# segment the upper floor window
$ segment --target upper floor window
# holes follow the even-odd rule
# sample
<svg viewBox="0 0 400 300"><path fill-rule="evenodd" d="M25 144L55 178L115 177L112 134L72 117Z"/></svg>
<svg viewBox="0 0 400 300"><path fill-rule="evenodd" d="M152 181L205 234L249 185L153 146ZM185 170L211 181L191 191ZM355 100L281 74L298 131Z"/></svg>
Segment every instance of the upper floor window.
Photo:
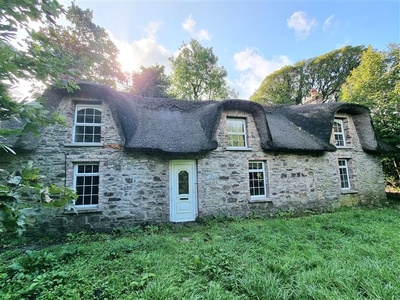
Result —
<svg viewBox="0 0 400 300"><path fill-rule="evenodd" d="M265 199L267 196L266 179L265 169L265 165L263 161L250 161L249 164L249 177L250 199L253 200L258 200Z"/></svg>
<svg viewBox="0 0 400 300"><path fill-rule="evenodd" d="M335 144L336 147L346 147L345 130L344 132L343 120L339 119L336 119L335 118L333 127Z"/></svg>
<svg viewBox="0 0 400 300"><path fill-rule="evenodd" d="M74 121L74 143L101 143L101 105L87 105L79 104L76 105Z"/></svg>
<svg viewBox="0 0 400 300"><path fill-rule="evenodd" d="M78 196L78 198L75 203L75 205L80 205L88 207L97 205L99 198L99 163L83 163L74 165L74 187Z"/></svg>
<svg viewBox="0 0 400 300"><path fill-rule="evenodd" d="M228 118L227 120L228 134L228 148L247 148L246 122L247 121L243 118Z"/></svg>

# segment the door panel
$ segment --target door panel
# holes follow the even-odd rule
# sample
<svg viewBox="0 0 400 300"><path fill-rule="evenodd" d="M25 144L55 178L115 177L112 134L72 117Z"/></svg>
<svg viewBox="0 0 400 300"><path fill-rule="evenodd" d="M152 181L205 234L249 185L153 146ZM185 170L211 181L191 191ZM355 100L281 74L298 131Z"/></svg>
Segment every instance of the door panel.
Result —
<svg viewBox="0 0 400 300"><path fill-rule="evenodd" d="M182 222L195 220L197 213L197 204L196 181L197 183L196 174L196 162L191 160L175 160L170 162L170 219L174 222Z"/></svg>

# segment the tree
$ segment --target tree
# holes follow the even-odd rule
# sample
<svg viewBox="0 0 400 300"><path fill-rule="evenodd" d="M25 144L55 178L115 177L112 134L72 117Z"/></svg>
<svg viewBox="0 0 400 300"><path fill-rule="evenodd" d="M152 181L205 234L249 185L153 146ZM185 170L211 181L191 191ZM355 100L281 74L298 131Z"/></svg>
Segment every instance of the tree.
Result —
<svg viewBox="0 0 400 300"><path fill-rule="evenodd" d="M323 102L334 102L338 101L341 87L352 70L359 65L364 46L359 46L353 47L347 46L342 48L311 59L300 61L293 66L286 66L267 76L256 91L249 99L265 104L299 104L303 102L309 94L312 88L316 89L321 97Z"/></svg>
<svg viewBox="0 0 400 300"><path fill-rule="evenodd" d="M60 121L55 115L49 115L48 111L44 110L40 102L30 103L26 103L20 99L14 100L9 90L23 79L38 80L49 82L55 82L59 74L64 71L59 59L51 55L45 55L41 57L34 55L28 50L18 47L17 34L18 30L25 30L28 34L26 42L29 46L33 41L30 36L33 32L30 28L30 22L40 22L49 26L54 24L56 18L64 11L57 1L53 0L37 0L31 1L16 0L2 2L0 6L0 121L16 117L24 121L23 126L10 130L4 128L0 128L0 136L7 136L13 134L20 134L24 128L36 131L40 125L51 122ZM0 142L0 148L7 151L13 151L10 147Z"/></svg>
<svg viewBox="0 0 400 300"><path fill-rule="evenodd" d="M265 78L258 89L256 91L250 98L252 100L260 103L269 105L278 104L291 104L295 103L297 104L301 103L303 96L302 88L304 79L302 69L305 63L299 62L292 66L285 66Z"/></svg>
<svg viewBox="0 0 400 300"><path fill-rule="evenodd" d="M236 94L234 91L228 87L226 82L227 72L224 67L217 66L218 58L213 52L213 48L206 48L193 38L189 44L183 43L179 50L178 57L170 57L170 61L172 65L171 86L171 90L175 97L183 99L197 100L212 99L225 99Z"/></svg>
<svg viewBox="0 0 400 300"><path fill-rule="evenodd" d="M170 81L168 77L165 73L165 67L157 64L155 66L145 67L141 66L140 72L133 73L131 77L132 79L132 86L130 92L134 93L138 95L146 97L163 98L169 98L168 91L170 85Z"/></svg>
<svg viewBox="0 0 400 300"><path fill-rule="evenodd" d="M33 53L38 53L37 57L43 57L43 53L50 53L64 62L64 69L69 71L67 78L103 84L116 88L118 82L125 80L125 76L118 61L119 50L111 40L109 35L105 29L93 23L93 13L90 9L84 10L72 3L66 14L67 19L72 24L66 27L59 25L49 24L45 27L34 33L35 42L31 44L30 51Z"/></svg>
<svg viewBox="0 0 400 300"><path fill-rule="evenodd" d="M69 70L65 68L65 61L50 51L51 47L45 43L39 44L35 42L35 34L30 28L30 22L39 22L48 26L52 26L58 16L65 12L56 0L14 0L12 1L1 1L0 6L0 122L4 122L10 119L17 119L21 120L19 128L7 129L2 126L0 128L0 138L11 135L19 135L25 130L38 133L39 126L62 121L57 115L51 114L44 108L40 101L32 102L15 101L9 90L22 79L39 80L47 85L57 82L60 74L69 74ZM75 196L70 190L53 186L47 186L40 182L42 178L35 167L31 163L19 170L13 171L0 169L0 222L7 229L15 230L20 234L25 226L24 215L22 208L26 207L27 201L31 204L51 201L54 194L58 195L60 201L56 204L62 204L65 200L69 200ZM16 34L19 30L25 30L28 34L25 47L19 47ZM15 153L9 146L0 142L0 150ZM74 85L65 85L70 88L74 88Z"/></svg>
<svg viewBox="0 0 400 300"><path fill-rule="evenodd" d="M390 44L387 51L379 51L375 50L370 46L365 50L362 56L360 65L352 71L342 88L341 95L341 100L345 102L349 102L361 104L366 106L371 110L371 114L377 134L383 140L395 145L400 149L400 125L399 121L400 111L400 44ZM384 158L384 169L387 176L394 177L400 180L400 156L388 156Z"/></svg>

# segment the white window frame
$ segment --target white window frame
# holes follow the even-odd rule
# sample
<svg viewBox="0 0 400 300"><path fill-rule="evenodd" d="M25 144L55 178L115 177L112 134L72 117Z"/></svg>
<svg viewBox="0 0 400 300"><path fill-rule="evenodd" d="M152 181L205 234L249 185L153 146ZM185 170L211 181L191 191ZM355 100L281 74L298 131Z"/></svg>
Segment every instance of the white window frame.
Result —
<svg viewBox="0 0 400 300"><path fill-rule="evenodd" d="M334 119L334 127L333 125L334 138L335 146L338 148L345 148L346 146L346 140L344 128L343 121L342 119ZM338 145L338 141L337 136L340 137L343 142L343 145ZM339 124L341 130L340 131L336 131L336 125L335 123Z"/></svg>
<svg viewBox="0 0 400 300"><path fill-rule="evenodd" d="M90 145L101 145L101 136L102 122L98 123L90 123L78 122L77 119L78 115L78 111L84 109L92 109L100 111L101 115L101 119L102 117L102 108L101 104L77 104L75 107L74 117L73 136L73 143L79 144ZM76 141L76 130L77 126L90 127L94 127L92 128L99 127L100 129L100 141L98 142L94 142Z"/></svg>
<svg viewBox="0 0 400 300"><path fill-rule="evenodd" d="M264 200L268 198L267 193L268 193L267 188L267 178L265 168L265 162L263 161L248 161L249 185L250 201ZM251 195L252 193L252 189L258 189L258 187L251 187L251 181L250 174L253 173L262 173L262 180L263 180L261 188L265 189L264 190L264 193L259 195ZM261 168L254 169L250 169L250 164L261 164Z"/></svg>
<svg viewBox="0 0 400 300"><path fill-rule="evenodd" d="M99 163L97 162L85 162L83 163L76 163L75 162L74 167L73 187L77 194L78 193L77 188L77 178L80 176L92 177L96 176L98 177L98 181L100 180L100 172L89 172L79 173L79 169L78 171L79 166L97 166L99 169ZM100 184L98 182L97 190L97 203L93 204L94 203L88 204L77 204L77 200L73 200L73 205L78 209L89 209L98 208L100 194L99 193L99 186ZM82 185L85 187L82 189L85 189L86 185ZM93 196L93 194L90 195ZM94 185L89 185L92 186Z"/></svg>
<svg viewBox="0 0 400 300"><path fill-rule="evenodd" d="M349 169L348 165L349 159L343 158L339 158L338 161L339 175L340 185L342 190L350 190L351 188L351 183L350 178Z"/></svg>
<svg viewBox="0 0 400 300"><path fill-rule="evenodd" d="M240 118L228 117L227 120L227 135L228 133L227 148L225 149L236 149L234 150L241 149L246 149L248 148L247 143L247 134L246 119L244 118ZM242 146L235 146L229 145L229 136L242 136L244 140L244 145ZM241 126L242 129L243 127L243 131L239 132L235 131L229 131L229 122L240 122Z"/></svg>

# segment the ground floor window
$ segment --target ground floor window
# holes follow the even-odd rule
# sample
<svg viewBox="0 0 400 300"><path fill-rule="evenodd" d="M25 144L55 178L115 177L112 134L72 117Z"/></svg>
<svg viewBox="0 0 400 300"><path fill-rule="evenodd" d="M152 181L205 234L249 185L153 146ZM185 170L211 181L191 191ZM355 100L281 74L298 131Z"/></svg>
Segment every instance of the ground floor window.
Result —
<svg viewBox="0 0 400 300"><path fill-rule="evenodd" d="M344 189L350 189L351 185L350 184L350 180L348 164L348 159L338 159L339 172L341 188Z"/></svg>
<svg viewBox="0 0 400 300"><path fill-rule="evenodd" d="M249 184L251 200L264 199L267 197L266 175L265 170L265 163L262 161L250 161L249 164Z"/></svg>
<svg viewBox="0 0 400 300"><path fill-rule="evenodd" d="M75 203L75 205L82 205L88 206L93 205L97 205L99 200L99 163L83 163L74 165L74 187L78 196L78 198Z"/></svg>

